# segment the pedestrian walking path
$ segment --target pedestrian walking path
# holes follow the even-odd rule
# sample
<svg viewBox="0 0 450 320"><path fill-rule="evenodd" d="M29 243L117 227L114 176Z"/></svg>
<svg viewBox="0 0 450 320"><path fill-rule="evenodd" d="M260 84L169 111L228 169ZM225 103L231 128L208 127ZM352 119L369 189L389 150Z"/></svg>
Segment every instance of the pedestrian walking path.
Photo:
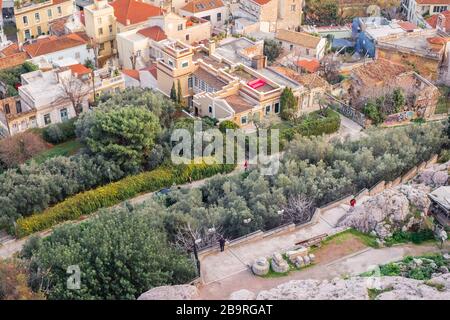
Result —
<svg viewBox="0 0 450 320"><path fill-rule="evenodd" d="M290 249L299 241L306 240L319 235L333 233L337 222L347 211L348 206L344 205L343 205L321 212L319 217L315 223L305 226L300 226L291 231L252 241L231 247L226 248L224 252L219 251L200 256L201 266L201 274L202 282L206 284L226 278L249 268L254 261L261 257L269 257L275 252L284 252Z"/></svg>

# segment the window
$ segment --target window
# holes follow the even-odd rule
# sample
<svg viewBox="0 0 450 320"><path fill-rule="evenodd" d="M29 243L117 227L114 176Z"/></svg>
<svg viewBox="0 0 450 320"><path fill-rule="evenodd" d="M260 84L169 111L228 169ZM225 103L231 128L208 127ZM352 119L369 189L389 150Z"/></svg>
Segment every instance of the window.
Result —
<svg viewBox="0 0 450 320"><path fill-rule="evenodd" d="M268 115L270 113L271 109L271 105L267 105L265 108L265 114Z"/></svg>
<svg viewBox="0 0 450 320"><path fill-rule="evenodd" d="M202 91L206 91L206 83L202 80L200 80L200 87Z"/></svg>
<svg viewBox="0 0 450 320"><path fill-rule="evenodd" d="M103 30L104 29L100 28L98 30L99 35L103 35Z"/></svg>
<svg viewBox="0 0 450 320"><path fill-rule="evenodd" d="M21 113L22 111L21 105L21 101L19 100L17 101L16 102L16 111L17 113Z"/></svg>
<svg viewBox="0 0 450 320"><path fill-rule="evenodd" d="M10 109L9 104L5 104L4 107L5 113L8 114L10 113Z"/></svg>
<svg viewBox="0 0 450 320"><path fill-rule="evenodd" d="M99 17L97 19L98 24L102 24L102 19L103 18Z"/></svg>
<svg viewBox="0 0 450 320"><path fill-rule="evenodd" d="M306 51L306 55L310 55L310 51L307 47Z"/></svg>
<svg viewBox="0 0 450 320"><path fill-rule="evenodd" d="M26 26L28 23L28 17L27 16L23 16L23 22Z"/></svg>
<svg viewBox="0 0 450 320"><path fill-rule="evenodd" d="M57 8L57 11L60 16L62 13L62 9L59 5Z"/></svg>
<svg viewBox="0 0 450 320"><path fill-rule="evenodd" d="M184 30L183 29L183 24L179 24L178 27L178 31Z"/></svg>
<svg viewBox="0 0 450 320"><path fill-rule="evenodd" d="M36 13L35 14L35 20L36 22L40 22L40 16L38 12Z"/></svg>
<svg viewBox="0 0 450 320"><path fill-rule="evenodd" d="M274 104L274 111L277 115L280 111L280 103L278 102Z"/></svg>
<svg viewBox="0 0 450 320"><path fill-rule="evenodd" d="M296 8L296 6L295 5L291 5L291 12L295 12Z"/></svg>
<svg viewBox="0 0 450 320"><path fill-rule="evenodd" d="M102 51L106 48L104 48L104 43L100 43L99 46L99 50Z"/></svg>
<svg viewBox="0 0 450 320"><path fill-rule="evenodd" d="M211 115L212 113L212 106L209 106L208 109L208 111Z"/></svg>
<svg viewBox="0 0 450 320"><path fill-rule="evenodd" d="M433 9L433 13L437 13L442 12L447 10L447 6L434 6Z"/></svg>
<svg viewBox="0 0 450 320"><path fill-rule="evenodd" d="M192 88L193 86L193 79L194 78L190 77L188 79L188 88Z"/></svg>
<svg viewBox="0 0 450 320"><path fill-rule="evenodd" d="M38 37L40 35L42 35L42 30L40 26L38 26L37 29L37 33Z"/></svg>
<svg viewBox="0 0 450 320"><path fill-rule="evenodd" d="M136 52L136 56L139 57L141 56L141 50L137 50Z"/></svg>
<svg viewBox="0 0 450 320"><path fill-rule="evenodd" d="M168 62L169 66L173 67L174 65L174 64L172 60L168 60Z"/></svg>
<svg viewBox="0 0 450 320"><path fill-rule="evenodd" d="M293 45L291 43L289 49L290 47L290 51L294 50L293 49Z"/></svg>
<svg viewBox="0 0 450 320"><path fill-rule="evenodd" d="M194 83L195 87L198 87L199 86L198 81L198 80L195 76L194 78Z"/></svg>
<svg viewBox="0 0 450 320"><path fill-rule="evenodd" d="M247 124L247 116L242 116L241 119L241 124Z"/></svg>
<svg viewBox="0 0 450 320"><path fill-rule="evenodd" d="M112 33L113 33L113 26L111 25L109 25L109 32Z"/></svg>
<svg viewBox="0 0 450 320"><path fill-rule="evenodd" d="M111 39L110 44L111 49L114 49L114 41L112 40Z"/></svg>
<svg viewBox="0 0 450 320"><path fill-rule="evenodd" d="M188 61L184 61L181 63L181 67L184 68L188 67L189 66L189 62Z"/></svg>
<svg viewBox="0 0 450 320"><path fill-rule="evenodd" d="M52 10L50 9L48 9L47 12L49 18L53 17L52 16Z"/></svg>
<svg viewBox="0 0 450 320"><path fill-rule="evenodd" d="M76 52L75 55L75 59L79 60L81 56L80 52Z"/></svg>
<svg viewBox="0 0 450 320"><path fill-rule="evenodd" d="M60 113L61 121L65 122L64 121L68 120L68 115L67 108L64 108L60 110Z"/></svg>
<svg viewBox="0 0 450 320"><path fill-rule="evenodd" d="M188 40L189 42L190 37L189 34L186 34L185 38L187 42Z"/></svg>
<svg viewBox="0 0 450 320"><path fill-rule="evenodd" d="M43 116L44 122L44 124L47 125L51 124L51 121L50 114L46 114Z"/></svg>
<svg viewBox="0 0 450 320"><path fill-rule="evenodd" d="M29 29L27 29L24 31L24 35L25 39L27 39L31 38L31 34Z"/></svg>
<svg viewBox="0 0 450 320"><path fill-rule="evenodd" d="M222 20L222 16L221 13L217 13L217 20L218 22Z"/></svg>

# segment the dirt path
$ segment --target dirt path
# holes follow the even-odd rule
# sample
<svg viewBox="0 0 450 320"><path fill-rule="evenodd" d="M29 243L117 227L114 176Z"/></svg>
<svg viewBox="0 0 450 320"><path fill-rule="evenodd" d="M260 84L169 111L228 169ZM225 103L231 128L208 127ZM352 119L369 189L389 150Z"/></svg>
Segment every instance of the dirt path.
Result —
<svg viewBox="0 0 450 320"><path fill-rule="evenodd" d="M311 279L320 279L318 280L331 279L346 275L356 275L369 270L371 266L397 261L409 255L415 256L433 252L442 252L437 246L432 244L418 245L407 244L393 247L378 249L366 248L345 256L338 259L335 258L331 261L323 260L315 265L300 271L296 271L285 277L273 278L263 278L255 276L247 269L229 277L206 285L200 286L200 299L227 299L232 292L242 289L246 289L257 293L263 290L267 290L292 280ZM447 243L443 251L447 253L450 249L450 242Z"/></svg>

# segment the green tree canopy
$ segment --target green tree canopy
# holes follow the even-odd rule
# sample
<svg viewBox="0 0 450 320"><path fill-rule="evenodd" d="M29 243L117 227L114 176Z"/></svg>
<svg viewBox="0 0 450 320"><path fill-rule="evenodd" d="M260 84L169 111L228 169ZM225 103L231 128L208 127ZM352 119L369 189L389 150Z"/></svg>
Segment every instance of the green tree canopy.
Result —
<svg viewBox="0 0 450 320"><path fill-rule="evenodd" d="M282 49L280 44L276 41L271 39L265 39L264 42L264 55L268 57L266 58L271 62L275 61L281 53Z"/></svg>
<svg viewBox="0 0 450 320"><path fill-rule="evenodd" d="M161 224L155 215L157 208L149 207L144 210L136 212L126 208L117 209L112 213L102 214L79 225L69 225L59 228L50 236L33 247L31 262L31 280L34 288L42 283L48 287L48 299L134 299L144 292L156 286L182 284L195 278L195 268L192 260L185 254L168 243L165 233L161 231ZM67 290L67 268L74 265L78 266L81 272L80 279L80 290Z"/></svg>
<svg viewBox="0 0 450 320"><path fill-rule="evenodd" d="M107 108L103 107L82 115L76 124L77 135L89 154L99 154L113 161L129 172L138 171L145 164L154 145L156 136L160 131L159 119L150 111L142 107Z"/></svg>
<svg viewBox="0 0 450 320"><path fill-rule="evenodd" d="M293 94L292 88L286 87L283 91L280 98L281 112L281 118L285 120L292 120L295 116L295 114L297 110L297 102Z"/></svg>

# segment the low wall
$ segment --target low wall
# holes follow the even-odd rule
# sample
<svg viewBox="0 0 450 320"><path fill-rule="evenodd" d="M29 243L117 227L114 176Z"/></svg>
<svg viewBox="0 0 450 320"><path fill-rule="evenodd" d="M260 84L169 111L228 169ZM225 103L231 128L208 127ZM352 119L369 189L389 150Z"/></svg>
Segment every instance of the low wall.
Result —
<svg viewBox="0 0 450 320"><path fill-rule="evenodd" d="M398 177L392 181L388 182L382 181L379 182L369 190L365 188L355 195L350 195L334 201L319 208L316 208L310 221L304 224L296 225L293 223L281 226L265 232L258 230L245 236L233 240L226 244L226 247L231 247L252 241L258 240L272 236L281 234L285 232L291 232L296 229L304 228L313 225L317 223L322 212L338 207L342 204L350 205L350 200L354 198L358 201L364 197L369 196L373 196L382 192L387 189L395 187L412 179L416 175L438 161L438 155L433 155L429 160L414 167L401 177ZM217 252L219 245L215 244L199 251L199 257L203 257L211 253ZM341 228L337 228L336 233L342 232Z"/></svg>
<svg viewBox="0 0 450 320"><path fill-rule="evenodd" d="M369 196L373 196L384 191L386 188L386 182L384 181L382 181L378 183L373 187L369 190Z"/></svg>

